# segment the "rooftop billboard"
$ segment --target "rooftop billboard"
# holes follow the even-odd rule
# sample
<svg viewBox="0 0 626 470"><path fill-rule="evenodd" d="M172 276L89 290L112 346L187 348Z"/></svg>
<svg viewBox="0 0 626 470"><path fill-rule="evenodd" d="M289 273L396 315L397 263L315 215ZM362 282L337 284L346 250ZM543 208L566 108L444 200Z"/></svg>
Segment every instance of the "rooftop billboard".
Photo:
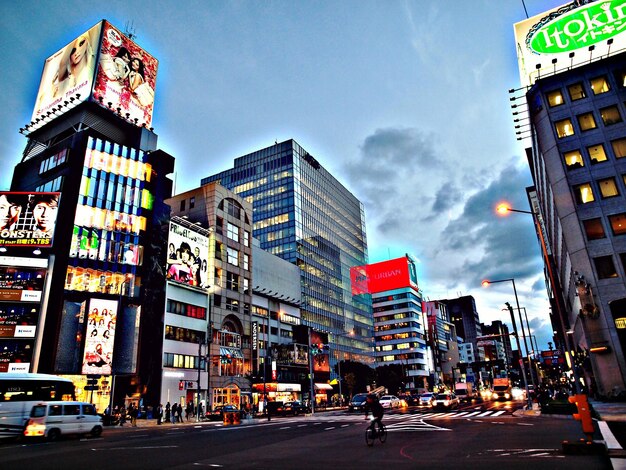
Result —
<svg viewBox="0 0 626 470"><path fill-rule="evenodd" d="M417 273L414 263L408 256L400 258L394 259L378 263L360 266L352 267L350 271L351 275L352 295L356 295L368 293L371 294L388 291L394 289L411 287L416 289L418 288Z"/></svg>
<svg viewBox="0 0 626 470"><path fill-rule="evenodd" d="M152 121L154 98L158 61L104 19L47 59L44 65L42 77L31 121L52 119L67 110L70 102L74 104L88 100L98 103L131 122L149 127Z"/></svg>
<svg viewBox="0 0 626 470"><path fill-rule="evenodd" d="M594 58L605 57L611 54L623 51L626 47L626 0L604 0L589 3L579 6L574 2L558 7L515 24L514 29L520 76L522 86L530 86L542 75L550 74L560 69L577 67L590 62Z"/></svg>
<svg viewBox="0 0 626 470"><path fill-rule="evenodd" d="M208 238L193 230L182 226L174 222L170 222L168 242L167 269L166 276L167 280L196 287L204 288L208 288Z"/></svg>
<svg viewBox="0 0 626 470"><path fill-rule="evenodd" d="M52 247L53 235L56 223L60 193L56 192L0 192L0 246L36 247Z"/></svg>

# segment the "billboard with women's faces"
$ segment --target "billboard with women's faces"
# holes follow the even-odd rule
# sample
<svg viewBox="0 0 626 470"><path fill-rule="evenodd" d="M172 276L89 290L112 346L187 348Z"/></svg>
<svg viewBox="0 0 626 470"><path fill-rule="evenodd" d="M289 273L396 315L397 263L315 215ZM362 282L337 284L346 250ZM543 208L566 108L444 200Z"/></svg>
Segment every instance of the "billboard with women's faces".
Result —
<svg viewBox="0 0 626 470"><path fill-rule="evenodd" d="M205 289L208 288L208 246L209 242L207 237L192 229L183 226L174 222L170 222L168 242L167 267L166 276L167 280Z"/></svg>
<svg viewBox="0 0 626 470"><path fill-rule="evenodd" d="M40 84L31 121L38 119L53 118L68 109L65 105L70 103L74 104L89 99L92 88L102 23L102 21L82 34L51 56L45 61Z"/></svg>
<svg viewBox="0 0 626 470"><path fill-rule="evenodd" d="M152 118L158 61L108 22L103 21L102 39L93 94L93 98L103 106L111 109L126 119L138 125L150 126Z"/></svg>
<svg viewBox="0 0 626 470"><path fill-rule="evenodd" d="M87 328L85 334L85 346L83 358L82 374L95 374L110 375L112 371L112 362L116 323L117 324L118 302L116 301L92 298L89 305L89 311L87 321Z"/></svg>

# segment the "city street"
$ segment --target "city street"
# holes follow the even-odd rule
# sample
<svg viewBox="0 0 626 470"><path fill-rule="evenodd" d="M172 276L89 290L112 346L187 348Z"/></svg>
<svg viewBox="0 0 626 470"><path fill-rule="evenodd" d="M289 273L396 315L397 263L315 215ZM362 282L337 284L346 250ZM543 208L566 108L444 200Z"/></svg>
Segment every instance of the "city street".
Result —
<svg viewBox="0 0 626 470"><path fill-rule="evenodd" d="M374 447L366 447L364 432L367 425L363 415L335 411L305 417L275 418L237 426L224 426L220 423L188 423L157 426L152 423L140 422L139 427L107 428L101 438L70 438L57 442L12 442L0 446L0 460L5 468L47 469L52 468L200 468L204 467L265 469L276 468L424 468L431 465L440 468L529 468L537 469L574 468L611 468L605 456L563 455L560 443L566 439L576 442L581 436L580 424L574 420L542 417L530 418L514 416L512 408L489 406L468 407L452 411L426 410L406 410L389 412L385 417L388 434L387 443L375 442Z"/></svg>

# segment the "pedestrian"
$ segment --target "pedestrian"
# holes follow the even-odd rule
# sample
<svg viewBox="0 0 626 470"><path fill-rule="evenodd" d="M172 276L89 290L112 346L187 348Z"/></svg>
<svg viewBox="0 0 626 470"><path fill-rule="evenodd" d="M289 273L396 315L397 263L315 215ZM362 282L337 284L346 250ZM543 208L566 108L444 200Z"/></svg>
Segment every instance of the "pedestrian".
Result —
<svg viewBox="0 0 626 470"><path fill-rule="evenodd" d="M126 421L126 408L124 404L123 403L120 409L120 426L123 426Z"/></svg>
<svg viewBox="0 0 626 470"><path fill-rule="evenodd" d="M156 414L157 424L160 425L162 424L163 412L163 405L159 403Z"/></svg>
<svg viewBox="0 0 626 470"><path fill-rule="evenodd" d="M176 419L178 406L177 403L174 403L171 408L171 423L174 424L176 423Z"/></svg>
<svg viewBox="0 0 626 470"><path fill-rule="evenodd" d="M186 421L190 421L189 420L192 410L192 406L191 402L188 402L186 407L185 412Z"/></svg>
<svg viewBox="0 0 626 470"><path fill-rule="evenodd" d="M139 411L138 406L131 404L129 413L131 421L131 426L133 427L137 427L137 419Z"/></svg>
<svg viewBox="0 0 626 470"><path fill-rule="evenodd" d="M204 419L204 414L203 405L202 403L199 403L198 408L198 417L202 419L203 417Z"/></svg>
<svg viewBox="0 0 626 470"><path fill-rule="evenodd" d="M170 417L171 407L169 402L167 402L165 409L165 422L168 423L170 422Z"/></svg>
<svg viewBox="0 0 626 470"><path fill-rule="evenodd" d="M179 403L177 407L177 421L181 423L183 423L183 414L182 416L183 410L182 405Z"/></svg>

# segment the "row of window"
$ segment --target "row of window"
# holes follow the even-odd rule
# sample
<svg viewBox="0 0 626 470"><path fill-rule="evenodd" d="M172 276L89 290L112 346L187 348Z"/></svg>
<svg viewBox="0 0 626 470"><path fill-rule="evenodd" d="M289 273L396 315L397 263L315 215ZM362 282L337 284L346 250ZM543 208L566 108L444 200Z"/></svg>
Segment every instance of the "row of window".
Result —
<svg viewBox="0 0 626 470"><path fill-rule="evenodd" d="M609 126L624 121L616 104L600 109L600 118L605 126ZM598 128L597 119L592 111L576 115L578 125L581 132L582 132ZM575 130L571 118L565 118L554 123L558 138L561 139L575 134Z"/></svg>
<svg viewBox="0 0 626 470"><path fill-rule="evenodd" d="M64 149L45 159L40 163L40 167L39 172L40 175L48 171L57 167L66 162L69 151L68 149Z"/></svg>
<svg viewBox="0 0 626 470"><path fill-rule="evenodd" d="M168 353L164 353L163 364L164 367L191 369L198 370L198 356L193 356L180 354ZM206 367L206 363L203 357L200 362L200 369L205 371Z"/></svg>
<svg viewBox="0 0 626 470"><path fill-rule="evenodd" d="M168 299L167 304L167 310L168 312L192 318L205 319L206 317L206 308Z"/></svg>
<svg viewBox="0 0 626 470"><path fill-rule="evenodd" d="M583 155L580 149L575 149L563 153L563 159L568 170L584 167L585 165L585 160L583 159ZM592 165L607 161L608 158L606 150L603 143L591 145L586 147L586 151L590 162ZM626 157L626 138L622 138L611 141L611 147L615 159L618 159Z"/></svg>
<svg viewBox="0 0 626 470"><path fill-rule="evenodd" d="M204 343L206 335L205 333L194 330L189 329L170 325L166 325L165 330L165 339L184 342L193 343Z"/></svg>
<svg viewBox="0 0 626 470"><path fill-rule="evenodd" d="M63 187L63 183L66 176L61 175L43 184L36 187L35 190L41 192L54 192L61 191Z"/></svg>
<svg viewBox="0 0 626 470"><path fill-rule="evenodd" d="M583 224L588 241L606 238L606 233L603 225L602 218L595 218L591 219L583 220ZM618 214L610 215L607 218L613 234L615 236L622 235L626 235L626 213L622 213Z"/></svg>
<svg viewBox="0 0 626 470"><path fill-rule="evenodd" d="M606 93L611 90L611 84L607 75L602 75L589 80L589 86L593 95L598 95ZM567 95L571 102L577 101L586 98L588 95L585 84L578 82L567 86ZM565 104L565 97L561 89L557 89L546 94L549 107L556 107ZM626 73L624 70L616 72L615 77L618 87L626 87Z"/></svg>
<svg viewBox="0 0 626 470"><path fill-rule="evenodd" d="M600 195L601 199L606 199L619 196L620 194L620 190L616 178L612 177L609 177L596 180L593 186L592 182L588 182L576 185L573 186L574 196L576 201L579 205L591 203L596 200L596 194ZM626 173L621 178L626 187ZM597 192L594 192L594 186L597 186Z"/></svg>

